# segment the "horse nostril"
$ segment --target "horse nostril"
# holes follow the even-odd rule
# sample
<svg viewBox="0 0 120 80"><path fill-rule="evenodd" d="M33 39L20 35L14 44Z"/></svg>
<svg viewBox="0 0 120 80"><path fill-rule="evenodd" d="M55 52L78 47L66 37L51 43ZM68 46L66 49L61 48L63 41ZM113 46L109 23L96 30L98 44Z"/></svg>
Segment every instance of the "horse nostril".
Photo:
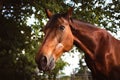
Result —
<svg viewBox="0 0 120 80"><path fill-rule="evenodd" d="M46 67L47 65L47 57L46 56L42 56L40 60L41 66Z"/></svg>
<svg viewBox="0 0 120 80"><path fill-rule="evenodd" d="M41 61L46 63L47 61L47 59L44 55L42 58L41 56Z"/></svg>

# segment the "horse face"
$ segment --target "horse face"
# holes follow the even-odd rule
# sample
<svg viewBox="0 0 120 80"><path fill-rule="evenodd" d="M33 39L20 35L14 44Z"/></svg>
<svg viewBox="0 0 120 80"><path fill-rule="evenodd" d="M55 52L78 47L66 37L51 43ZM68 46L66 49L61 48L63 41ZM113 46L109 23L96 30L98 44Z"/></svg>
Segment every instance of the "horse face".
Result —
<svg viewBox="0 0 120 80"><path fill-rule="evenodd" d="M68 51L72 48L73 42L73 36L69 25L69 21L66 19L64 19L66 18L60 15L62 14L51 15L51 12L47 11L47 15L49 19L49 20L44 28L45 37L39 50L38 54L36 56L36 63L38 64L38 68L43 71L48 71L53 69L55 65L56 60L66 51ZM68 13L67 16L69 16Z"/></svg>

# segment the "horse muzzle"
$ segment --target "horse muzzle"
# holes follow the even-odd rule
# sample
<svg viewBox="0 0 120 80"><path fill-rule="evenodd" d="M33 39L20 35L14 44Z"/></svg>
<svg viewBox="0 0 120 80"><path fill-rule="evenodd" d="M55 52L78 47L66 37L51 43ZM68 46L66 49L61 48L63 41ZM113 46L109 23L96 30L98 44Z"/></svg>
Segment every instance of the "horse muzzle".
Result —
<svg viewBox="0 0 120 80"><path fill-rule="evenodd" d="M37 60L36 58L36 62L40 71L48 71L52 70L55 66L55 61L53 57L51 56L50 58L46 58L48 57L41 55L43 56L40 56Z"/></svg>

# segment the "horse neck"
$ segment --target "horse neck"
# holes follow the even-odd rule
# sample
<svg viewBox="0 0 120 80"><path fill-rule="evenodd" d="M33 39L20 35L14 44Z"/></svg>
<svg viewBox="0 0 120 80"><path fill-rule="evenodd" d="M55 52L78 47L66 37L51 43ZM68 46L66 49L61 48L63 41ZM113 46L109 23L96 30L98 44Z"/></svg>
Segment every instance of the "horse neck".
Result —
<svg viewBox="0 0 120 80"><path fill-rule="evenodd" d="M90 57L92 58L90 59L94 59L94 54L96 46L95 40L94 39L93 32L97 30L97 29L99 29L94 26L90 24L76 20L74 20L70 23L72 23L71 26L72 32L74 36L74 44L82 49L86 54L87 55Z"/></svg>

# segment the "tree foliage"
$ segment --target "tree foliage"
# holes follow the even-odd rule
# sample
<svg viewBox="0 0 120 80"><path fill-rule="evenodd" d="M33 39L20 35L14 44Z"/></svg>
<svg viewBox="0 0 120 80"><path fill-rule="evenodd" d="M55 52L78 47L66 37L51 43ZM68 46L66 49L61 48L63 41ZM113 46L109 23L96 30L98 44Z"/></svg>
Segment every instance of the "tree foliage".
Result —
<svg viewBox="0 0 120 80"><path fill-rule="evenodd" d="M0 80L40 80L40 78L37 72L35 72L36 68L36 63L35 65L34 57L43 39L43 33L41 32L44 25L44 20L47 20L44 9L46 8L50 9L53 13L57 13L59 12L61 13L67 11L70 6L74 6L73 18L76 18L99 26L100 27L104 28L112 32L116 32L118 29L120 25L120 4L119 0L109 0L111 1L106 3L106 0L72 0L68 2L67 0L19 0L1 0L0 3ZM34 23L36 24L31 25L27 25L27 21L28 17L31 17L31 15L35 15L35 19L39 21ZM55 76L59 71L59 70L63 69L63 66L65 66L64 61L63 63L61 59L61 62L57 64L56 69L53 73Z"/></svg>
<svg viewBox="0 0 120 80"><path fill-rule="evenodd" d="M108 30L112 32L115 32L116 33L118 27L119 29L120 23L119 25L120 20L120 16L119 12L120 12L119 0L109 0L109 2L105 0L72 0L75 1L77 6L76 7L75 14L76 14L75 17L77 17L77 18L88 22L94 24L98 25L99 27L103 27Z"/></svg>

